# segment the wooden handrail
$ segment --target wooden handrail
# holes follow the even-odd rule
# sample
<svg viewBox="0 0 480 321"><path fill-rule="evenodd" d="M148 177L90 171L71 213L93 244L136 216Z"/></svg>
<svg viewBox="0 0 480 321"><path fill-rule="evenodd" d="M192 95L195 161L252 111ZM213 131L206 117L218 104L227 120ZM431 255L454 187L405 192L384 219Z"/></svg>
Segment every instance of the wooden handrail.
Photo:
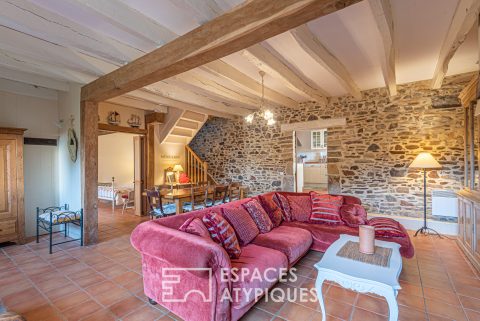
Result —
<svg viewBox="0 0 480 321"><path fill-rule="evenodd" d="M185 146L185 171L189 177L192 183L207 182L208 180L208 164L201 159L189 146Z"/></svg>

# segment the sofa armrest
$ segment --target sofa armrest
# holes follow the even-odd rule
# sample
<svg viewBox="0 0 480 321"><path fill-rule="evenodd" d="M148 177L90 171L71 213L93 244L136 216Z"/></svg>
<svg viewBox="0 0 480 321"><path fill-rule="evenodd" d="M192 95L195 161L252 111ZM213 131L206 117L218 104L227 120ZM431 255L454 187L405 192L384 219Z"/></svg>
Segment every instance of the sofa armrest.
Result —
<svg viewBox="0 0 480 321"><path fill-rule="evenodd" d="M131 242L135 249L144 255L148 255L169 263L174 266L185 268L210 268L214 271L220 268L231 268L230 259L224 249L212 240L208 239L164 226L154 221L148 221L137 226L131 234Z"/></svg>

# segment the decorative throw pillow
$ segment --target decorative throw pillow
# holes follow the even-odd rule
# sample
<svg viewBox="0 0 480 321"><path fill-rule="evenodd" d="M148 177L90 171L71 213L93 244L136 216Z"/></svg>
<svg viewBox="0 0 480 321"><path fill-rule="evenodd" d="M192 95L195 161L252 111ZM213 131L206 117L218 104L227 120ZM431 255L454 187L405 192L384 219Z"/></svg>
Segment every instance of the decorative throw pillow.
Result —
<svg viewBox="0 0 480 321"><path fill-rule="evenodd" d="M179 229L181 231L196 235L207 238L210 238L210 234L208 230L202 221L198 218L193 217L186 220Z"/></svg>
<svg viewBox="0 0 480 321"><path fill-rule="evenodd" d="M248 244L259 234L259 230L256 224L251 217L247 211L243 208L223 208L222 210L224 218L227 220L234 229L237 235L240 245L244 246Z"/></svg>
<svg viewBox="0 0 480 321"><path fill-rule="evenodd" d="M304 195L296 194L298 195L291 194L293 195L287 195L286 197L290 205L291 209L292 220L301 222L305 222L309 220L312 212L312 204L311 200L310 195Z"/></svg>
<svg viewBox="0 0 480 321"><path fill-rule="evenodd" d="M376 217L368 220L368 225L375 227L375 236L378 237L390 238L393 237L405 237L406 235L400 223L390 218Z"/></svg>
<svg viewBox="0 0 480 321"><path fill-rule="evenodd" d="M231 258L235 259L240 257L241 251L237 237L234 230L230 224L219 214L212 211L204 215L205 216L201 219L207 228L212 239L223 247Z"/></svg>
<svg viewBox="0 0 480 321"><path fill-rule="evenodd" d="M282 211L283 220L287 222L293 221L292 217L292 213L291 208L289 202L286 197L276 192L272 199L276 204Z"/></svg>
<svg viewBox="0 0 480 321"><path fill-rule="evenodd" d="M310 222L314 223L336 225L342 225L344 224L341 218L340 213L340 208L343 203L343 196L335 196L327 194L319 194L315 192L310 192L310 195L312 203L312 212L310 218Z"/></svg>
<svg viewBox="0 0 480 321"><path fill-rule="evenodd" d="M367 222L367 213L363 206L356 204L347 204L341 206L340 211L341 217L343 221L347 226L352 227L357 227L360 225L365 225Z"/></svg>
<svg viewBox="0 0 480 321"><path fill-rule="evenodd" d="M248 202L243 204L243 206L248 212L256 224L261 234L267 233L273 228L273 224L268 215L260 204L257 199L253 199Z"/></svg>
<svg viewBox="0 0 480 321"><path fill-rule="evenodd" d="M263 208L264 208L273 224L274 227L278 227L281 224L283 215L282 210L277 204L274 200L275 196L275 194L271 193L263 195L259 195L258 197Z"/></svg>

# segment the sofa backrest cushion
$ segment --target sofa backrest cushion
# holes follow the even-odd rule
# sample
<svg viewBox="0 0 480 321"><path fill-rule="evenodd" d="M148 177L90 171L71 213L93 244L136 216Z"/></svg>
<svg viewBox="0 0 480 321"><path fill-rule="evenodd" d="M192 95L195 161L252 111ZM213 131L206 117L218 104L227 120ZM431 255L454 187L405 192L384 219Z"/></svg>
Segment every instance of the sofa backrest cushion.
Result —
<svg viewBox="0 0 480 321"><path fill-rule="evenodd" d="M340 208L343 204L343 197L326 194L319 194L315 192L310 192L312 203L312 212L310 218L310 222L320 224L342 225L344 224L341 218L340 212Z"/></svg>
<svg viewBox="0 0 480 321"><path fill-rule="evenodd" d="M378 237L388 238L395 237L404 237L407 235L403 231L400 223L390 218L376 217L368 220L368 225L375 227L375 236Z"/></svg>
<svg viewBox="0 0 480 321"><path fill-rule="evenodd" d="M228 221L235 231L237 235L240 245L244 246L248 244L259 234L259 230L256 224L253 220L249 214L244 208L240 207L241 208L223 208L222 211L224 218Z"/></svg>
<svg viewBox="0 0 480 321"><path fill-rule="evenodd" d="M288 199L283 195L279 193L275 193L272 199L279 208L281 209L282 213L282 217L284 221L289 222L293 220L292 216L292 212Z"/></svg>
<svg viewBox="0 0 480 321"><path fill-rule="evenodd" d="M274 199L277 198L276 194L274 193L267 193L258 196L260 202L262 206L265 210L273 224L274 227L278 227L281 223L283 218L283 212L281 208Z"/></svg>
<svg viewBox="0 0 480 321"><path fill-rule="evenodd" d="M196 235L206 238L210 238L210 234L207 228L204 224L200 218L192 217L191 217L183 223L179 230L185 232Z"/></svg>
<svg viewBox="0 0 480 321"><path fill-rule="evenodd" d="M241 254L240 246L236 235L234 230L227 220L218 213L212 211L204 215L202 220L209 232L212 239L223 247L231 258L239 258Z"/></svg>
<svg viewBox="0 0 480 321"><path fill-rule="evenodd" d="M311 198L309 194L302 194L300 195L291 195L287 194L286 197L289 202L291 209L292 220L297 221L304 222L309 220L312 212L312 205Z"/></svg>
<svg viewBox="0 0 480 321"><path fill-rule="evenodd" d="M346 225L350 227L357 227L360 225L365 225L367 222L367 213L365 209L361 205L357 204L343 204L340 209L341 218Z"/></svg>
<svg viewBox="0 0 480 321"><path fill-rule="evenodd" d="M251 217L255 222L261 234L270 232L269 231L273 228L273 224L268 215L261 205L257 199L253 199L248 202L243 204L243 207L247 210Z"/></svg>

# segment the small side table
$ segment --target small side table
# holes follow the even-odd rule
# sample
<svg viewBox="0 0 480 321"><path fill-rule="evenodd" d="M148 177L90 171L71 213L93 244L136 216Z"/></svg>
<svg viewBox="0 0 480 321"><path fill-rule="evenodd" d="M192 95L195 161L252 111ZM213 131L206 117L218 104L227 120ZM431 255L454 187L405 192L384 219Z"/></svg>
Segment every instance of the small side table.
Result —
<svg viewBox="0 0 480 321"><path fill-rule="evenodd" d="M401 288L398 279L402 269L402 259L399 251L400 245L396 243L376 240L374 245L392 249L392 253L388 267L384 267L361 262L346 258L337 256L337 252L349 241L359 242L359 237L342 234L339 239L329 247L320 261L314 265L318 271L316 283L316 289L322 312L322 320L326 321L326 313L322 290L322 286L325 280L332 281L339 284L343 287L349 289L362 293L373 293L385 297L389 307L389 321L398 321L398 304L396 299L398 292Z"/></svg>

